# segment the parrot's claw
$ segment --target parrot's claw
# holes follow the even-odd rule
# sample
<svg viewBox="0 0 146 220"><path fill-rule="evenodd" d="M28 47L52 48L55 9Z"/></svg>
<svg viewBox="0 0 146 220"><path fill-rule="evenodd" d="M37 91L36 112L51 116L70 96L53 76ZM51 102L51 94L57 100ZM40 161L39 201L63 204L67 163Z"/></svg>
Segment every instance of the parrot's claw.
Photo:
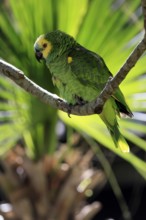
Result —
<svg viewBox="0 0 146 220"><path fill-rule="evenodd" d="M69 118L71 118L70 113L71 115L72 106L73 105L69 104L68 111L67 113Z"/></svg>
<svg viewBox="0 0 146 220"><path fill-rule="evenodd" d="M75 105L83 105L87 103L86 101L85 101L80 97L76 95L75 96L76 104ZM69 118L71 118L70 113L71 115L72 110L72 106L74 105L71 104L69 104L67 113Z"/></svg>
<svg viewBox="0 0 146 220"><path fill-rule="evenodd" d="M67 106L67 113L69 118L71 118L70 113L71 115L72 109L72 104L67 104L66 108ZM59 98L56 100L60 103L65 103L63 102L65 101L60 98ZM62 107L62 109L63 109L63 108Z"/></svg>

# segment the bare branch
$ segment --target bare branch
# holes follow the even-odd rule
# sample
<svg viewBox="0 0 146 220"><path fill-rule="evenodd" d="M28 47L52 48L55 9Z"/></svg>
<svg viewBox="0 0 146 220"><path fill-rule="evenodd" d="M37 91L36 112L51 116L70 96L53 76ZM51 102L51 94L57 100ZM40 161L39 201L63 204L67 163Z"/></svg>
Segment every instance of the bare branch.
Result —
<svg viewBox="0 0 146 220"><path fill-rule="evenodd" d="M146 32L146 0L141 0L141 3L144 17L144 28Z"/></svg>
<svg viewBox="0 0 146 220"><path fill-rule="evenodd" d="M42 88L33 82L27 77L25 76L23 72L12 65L2 60L0 60L0 74L6 76L12 80L18 85L26 91L30 93L38 98L43 102L47 104L50 104L52 107L57 108L61 110L63 110L67 112L66 107L67 109L68 105L64 100L60 99L57 95L53 94Z"/></svg>

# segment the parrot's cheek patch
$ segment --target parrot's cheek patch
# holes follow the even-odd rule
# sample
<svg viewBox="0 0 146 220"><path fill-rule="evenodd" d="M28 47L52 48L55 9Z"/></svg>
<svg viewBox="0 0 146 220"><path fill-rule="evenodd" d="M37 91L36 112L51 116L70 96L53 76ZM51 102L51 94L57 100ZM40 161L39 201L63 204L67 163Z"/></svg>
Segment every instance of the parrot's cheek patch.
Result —
<svg viewBox="0 0 146 220"><path fill-rule="evenodd" d="M37 51L36 50L35 56L38 61L39 63L40 61L43 57L41 52Z"/></svg>

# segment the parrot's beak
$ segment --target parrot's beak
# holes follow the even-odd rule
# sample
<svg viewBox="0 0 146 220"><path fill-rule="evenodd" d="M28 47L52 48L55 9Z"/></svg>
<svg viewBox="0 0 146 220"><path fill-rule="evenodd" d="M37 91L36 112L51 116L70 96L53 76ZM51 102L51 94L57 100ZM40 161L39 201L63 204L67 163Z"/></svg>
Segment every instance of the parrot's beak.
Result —
<svg viewBox="0 0 146 220"><path fill-rule="evenodd" d="M43 60L43 56L41 52L36 50L35 52L35 56L38 61L39 63L42 58Z"/></svg>

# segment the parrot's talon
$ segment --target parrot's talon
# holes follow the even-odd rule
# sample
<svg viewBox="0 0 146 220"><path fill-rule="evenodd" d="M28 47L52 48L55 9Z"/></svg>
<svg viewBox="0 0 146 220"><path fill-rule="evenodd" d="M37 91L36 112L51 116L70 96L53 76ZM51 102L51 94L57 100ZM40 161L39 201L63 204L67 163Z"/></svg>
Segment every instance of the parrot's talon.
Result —
<svg viewBox="0 0 146 220"><path fill-rule="evenodd" d="M70 113L67 113L69 118L71 118Z"/></svg>
<svg viewBox="0 0 146 220"><path fill-rule="evenodd" d="M69 118L71 118L70 113L71 115L72 106L73 105L69 104L67 113Z"/></svg>

